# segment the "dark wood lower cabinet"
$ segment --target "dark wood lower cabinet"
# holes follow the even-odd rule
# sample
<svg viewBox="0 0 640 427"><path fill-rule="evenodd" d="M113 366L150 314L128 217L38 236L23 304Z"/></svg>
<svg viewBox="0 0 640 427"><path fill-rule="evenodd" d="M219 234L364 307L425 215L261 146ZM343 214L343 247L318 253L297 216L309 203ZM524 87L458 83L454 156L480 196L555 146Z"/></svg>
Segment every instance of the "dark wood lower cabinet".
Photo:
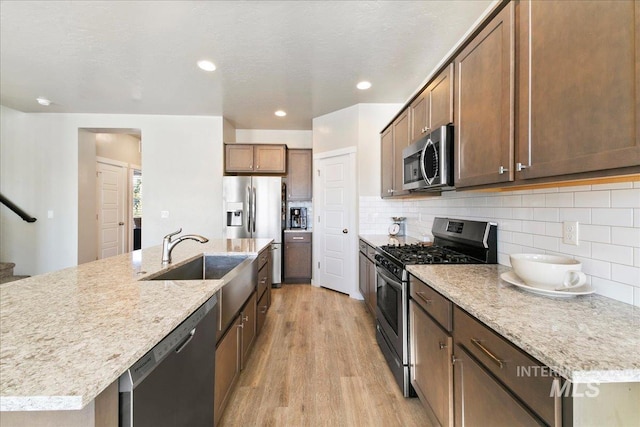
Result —
<svg viewBox="0 0 640 427"><path fill-rule="evenodd" d="M241 329L242 320L238 317L218 344L216 348L215 361L216 370L215 374L214 407L214 414L215 424L217 425L228 402L231 391L237 380L240 372L240 351Z"/></svg>
<svg viewBox="0 0 640 427"><path fill-rule="evenodd" d="M284 272L283 276L285 283L310 283L312 276L312 237L310 232L286 232L284 239Z"/></svg>
<svg viewBox="0 0 640 427"><path fill-rule="evenodd" d="M411 383L421 400L429 406L441 426L453 426L453 368L451 363L452 349L452 337L432 320L412 299L409 312L410 326L410 361Z"/></svg>
<svg viewBox="0 0 640 427"><path fill-rule="evenodd" d="M477 426L481 427L490 426L494 427L531 426L547 425L543 421L531 413L527 408L493 377L461 346L456 345L455 350L454 376L455 380L454 388L455 392L455 425L469 427Z"/></svg>

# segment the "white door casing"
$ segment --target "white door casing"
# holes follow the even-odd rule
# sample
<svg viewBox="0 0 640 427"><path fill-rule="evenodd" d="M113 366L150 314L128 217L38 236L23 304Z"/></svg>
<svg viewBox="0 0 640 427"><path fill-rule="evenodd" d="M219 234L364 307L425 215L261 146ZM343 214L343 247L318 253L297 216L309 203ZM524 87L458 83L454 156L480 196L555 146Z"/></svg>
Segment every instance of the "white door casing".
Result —
<svg viewBox="0 0 640 427"><path fill-rule="evenodd" d="M97 166L97 201L98 259L104 258L124 253L125 251L126 238L125 234L127 219L125 215L127 188L127 169L119 165L98 161Z"/></svg>
<svg viewBox="0 0 640 427"><path fill-rule="evenodd" d="M313 233L314 285L329 288L361 300L357 284L357 271L356 192L356 148L348 148L314 155L314 184L313 210L314 214Z"/></svg>

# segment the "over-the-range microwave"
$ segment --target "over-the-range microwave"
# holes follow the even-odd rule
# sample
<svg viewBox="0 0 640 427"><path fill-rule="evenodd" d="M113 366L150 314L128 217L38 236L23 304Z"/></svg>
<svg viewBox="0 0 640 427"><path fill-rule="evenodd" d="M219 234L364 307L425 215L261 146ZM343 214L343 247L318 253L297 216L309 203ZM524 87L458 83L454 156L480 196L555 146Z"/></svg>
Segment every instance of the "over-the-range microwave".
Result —
<svg viewBox="0 0 640 427"><path fill-rule="evenodd" d="M453 125L446 125L438 128L403 150L403 189L413 191L441 191L454 189L453 168Z"/></svg>

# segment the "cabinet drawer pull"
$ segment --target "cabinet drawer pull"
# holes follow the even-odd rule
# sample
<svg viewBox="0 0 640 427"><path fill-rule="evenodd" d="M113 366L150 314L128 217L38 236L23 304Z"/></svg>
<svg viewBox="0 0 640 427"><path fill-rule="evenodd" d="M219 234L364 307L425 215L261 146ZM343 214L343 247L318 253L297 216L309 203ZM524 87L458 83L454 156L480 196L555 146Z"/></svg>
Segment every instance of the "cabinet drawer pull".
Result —
<svg viewBox="0 0 640 427"><path fill-rule="evenodd" d="M498 173L500 174L504 174L506 172L510 170L506 168L505 168L502 166L500 166L499 169Z"/></svg>
<svg viewBox="0 0 640 427"><path fill-rule="evenodd" d="M294 240L304 240L304 237L299 236L295 236L291 238Z"/></svg>
<svg viewBox="0 0 640 427"><path fill-rule="evenodd" d="M262 307L261 312L263 314L267 312L268 306L266 306L266 305Z"/></svg>
<svg viewBox="0 0 640 427"><path fill-rule="evenodd" d="M248 322L249 320L249 316L242 316L242 320L243 324L244 322Z"/></svg>
<svg viewBox="0 0 640 427"><path fill-rule="evenodd" d="M432 299L428 298L424 296L426 294L423 292L416 292L417 296L418 296L427 304L431 304L433 303Z"/></svg>
<svg viewBox="0 0 640 427"><path fill-rule="evenodd" d="M266 280L268 279L264 278L259 282L262 284L266 283Z"/></svg>
<svg viewBox="0 0 640 427"><path fill-rule="evenodd" d="M473 344L492 360L501 370L503 367L504 362L493 354L490 350L489 350L483 345L482 345L480 341L472 338L471 340L472 344Z"/></svg>
<svg viewBox="0 0 640 427"><path fill-rule="evenodd" d="M446 348L448 346L445 343L441 342L439 342L439 347L441 350Z"/></svg>
<svg viewBox="0 0 640 427"><path fill-rule="evenodd" d="M521 171L529 167L519 162L517 163L516 164L516 171Z"/></svg>

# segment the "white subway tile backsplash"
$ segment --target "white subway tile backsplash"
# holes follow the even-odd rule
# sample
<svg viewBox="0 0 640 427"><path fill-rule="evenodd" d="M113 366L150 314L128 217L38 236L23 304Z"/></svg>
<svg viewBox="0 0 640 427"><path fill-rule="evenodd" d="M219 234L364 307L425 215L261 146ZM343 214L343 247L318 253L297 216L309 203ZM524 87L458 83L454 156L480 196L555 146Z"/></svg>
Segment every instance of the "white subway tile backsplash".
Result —
<svg viewBox="0 0 640 427"><path fill-rule="evenodd" d="M534 235L534 247L550 251L558 251L559 243L560 239L553 237Z"/></svg>
<svg viewBox="0 0 640 427"><path fill-rule="evenodd" d="M555 208L534 208L534 212L533 219L539 221L559 221L560 216L559 209Z"/></svg>
<svg viewBox="0 0 640 427"><path fill-rule="evenodd" d="M586 224L579 224L578 232L579 240L584 241L606 243L611 243L611 227L605 226L601 226Z"/></svg>
<svg viewBox="0 0 640 427"><path fill-rule="evenodd" d="M599 225L619 226L626 227L633 227L634 221L633 216L634 214L633 209L613 208L610 209L596 208L592 210L592 216L591 223Z"/></svg>
<svg viewBox="0 0 640 427"><path fill-rule="evenodd" d="M596 277L593 277L591 283L598 294L630 304L634 304L634 287L629 285L624 284Z"/></svg>
<svg viewBox="0 0 640 427"><path fill-rule="evenodd" d="M611 279L615 281L631 285L636 287L640 287L640 268L634 267L618 264L612 263L611 266L612 267L611 274Z"/></svg>
<svg viewBox="0 0 640 427"><path fill-rule="evenodd" d="M592 243L591 248L592 252L591 257L595 259L629 265L633 265L634 248L625 246L618 246L609 244L597 243Z"/></svg>
<svg viewBox="0 0 640 427"><path fill-rule="evenodd" d="M611 243L617 245L629 246L636 247L640 247L640 228L622 227L610 227L611 233Z"/></svg>
<svg viewBox="0 0 640 427"><path fill-rule="evenodd" d="M615 208L640 208L640 190L636 189L626 189L622 190L611 190L611 206Z"/></svg>
<svg viewBox="0 0 640 427"><path fill-rule="evenodd" d="M522 206L527 207L545 207L545 194L532 194L530 195L523 195L522 198Z"/></svg>
<svg viewBox="0 0 640 427"><path fill-rule="evenodd" d="M640 268L640 181L618 183L515 191L510 193L448 192L439 197L427 197L418 199L384 200L374 196L360 198L360 233L386 234L391 216L407 216L407 234L420 239L425 235L430 235L433 219L437 216L498 222L498 263L509 266L509 254L522 252L563 254L577 258L583 263L583 270L600 294L640 306L640 284L636 284ZM565 245L562 241L562 221L579 221L579 246Z"/></svg>
<svg viewBox="0 0 640 427"><path fill-rule="evenodd" d="M589 191L587 192L583 192L575 193L575 207L611 207L611 191Z"/></svg>
<svg viewBox="0 0 640 427"><path fill-rule="evenodd" d="M574 193L552 193L545 196L545 207L573 207L574 203Z"/></svg>
<svg viewBox="0 0 640 427"><path fill-rule="evenodd" d="M592 213L590 212L593 210L586 208L561 208L559 221L578 221L579 223L590 224L591 222Z"/></svg>
<svg viewBox="0 0 640 427"><path fill-rule="evenodd" d="M611 279L611 263L594 259L582 257L576 257L582 264L582 270L585 274L602 278L607 279Z"/></svg>

